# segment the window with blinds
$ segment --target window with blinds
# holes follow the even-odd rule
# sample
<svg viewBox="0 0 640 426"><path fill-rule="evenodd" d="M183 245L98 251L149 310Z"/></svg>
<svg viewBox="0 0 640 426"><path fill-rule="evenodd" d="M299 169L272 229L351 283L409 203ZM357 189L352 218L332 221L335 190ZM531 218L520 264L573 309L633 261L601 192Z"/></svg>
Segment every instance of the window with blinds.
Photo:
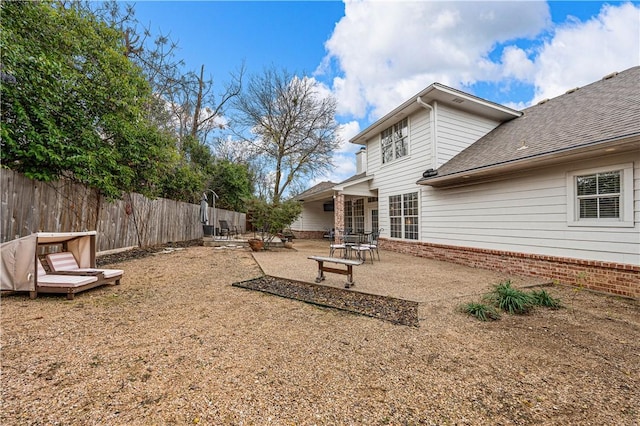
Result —
<svg viewBox="0 0 640 426"><path fill-rule="evenodd" d="M634 227L634 163L629 163L571 171L566 173L567 193L567 225L572 226L597 227Z"/></svg>
<svg viewBox="0 0 640 426"><path fill-rule="evenodd" d="M621 184L621 171L618 170L579 176L576 176L576 191L578 203L578 219L620 218Z"/></svg>

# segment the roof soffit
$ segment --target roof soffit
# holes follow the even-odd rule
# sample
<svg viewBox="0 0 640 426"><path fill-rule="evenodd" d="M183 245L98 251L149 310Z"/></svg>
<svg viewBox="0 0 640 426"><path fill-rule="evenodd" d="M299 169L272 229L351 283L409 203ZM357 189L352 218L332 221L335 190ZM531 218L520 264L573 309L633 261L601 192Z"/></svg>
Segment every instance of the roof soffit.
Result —
<svg viewBox="0 0 640 426"><path fill-rule="evenodd" d="M437 83L434 83L399 106L357 135L350 139L350 143L365 145L367 141L398 121L407 117L420 110L425 109L417 101L418 96L426 103L431 103L434 101L474 114L482 116L502 122L521 116L521 112L512 109Z"/></svg>

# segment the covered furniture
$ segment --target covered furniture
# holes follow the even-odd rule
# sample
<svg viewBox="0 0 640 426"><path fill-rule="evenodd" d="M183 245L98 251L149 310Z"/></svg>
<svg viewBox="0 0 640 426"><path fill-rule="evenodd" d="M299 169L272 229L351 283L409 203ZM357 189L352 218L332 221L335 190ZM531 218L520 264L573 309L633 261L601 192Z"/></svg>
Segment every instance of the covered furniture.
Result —
<svg viewBox="0 0 640 426"><path fill-rule="evenodd" d="M38 276L39 267L44 270L37 255L44 253L44 248L48 246L56 246L62 251L72 253L80 268L96 269L96 231L54 233L38 232L27 236L3 243L0 247L1 258L0 267L0 290L5 291L22 291L29 292L31 298L36 298L39 292L47 293L62 293L60 289L54 287L50 281L62 280L62 278L53 278L46 271L44 276L40 270L40 276L49 277L44 281L39 281ZM71 294L107 283L102 272L90 272L84 271L82 280L92 279L88 286L76 283L76 287ZM79 275L79 272L65 272L56 275ZM67 286L72 286L73 279L67 281Z"/></svg>

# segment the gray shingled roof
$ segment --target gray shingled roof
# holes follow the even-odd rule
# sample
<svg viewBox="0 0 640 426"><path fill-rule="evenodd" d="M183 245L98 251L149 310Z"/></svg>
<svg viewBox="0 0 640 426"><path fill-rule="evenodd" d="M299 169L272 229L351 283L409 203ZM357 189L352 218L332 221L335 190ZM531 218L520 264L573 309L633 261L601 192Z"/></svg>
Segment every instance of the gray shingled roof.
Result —
<svg viewBox="0 0 640 426"><path fill-rule="evenodd" d="M367 174L366 172L362 172L362 173L354 175L344 180L337 184L335 185L339 185L342 186L345 184L356 181L363 178L367 176Z"/></svg>
<svg viewBox="0 0 640 426"><path fill-rule="evenodd" d="M640 135L640 67L634 67L609 78L598 81L566 94L531 107L525 110L523 115L499 126L460 153L438 169L437 178L458 173L469 172L480 168L508 163L517 160L537 157L549 154L634 135ZM418 182L428 184L429 177ZM517 149L524 145L526 149Z"/></svg>
<svg viewBox="0 0 640 426"><path fill-rule="evenodd" d="M325 181L317 184L294 197L294 199L299 200L303 200L312 196L319 193L329 190L334 187L336 183L329 181Z"/></svg>

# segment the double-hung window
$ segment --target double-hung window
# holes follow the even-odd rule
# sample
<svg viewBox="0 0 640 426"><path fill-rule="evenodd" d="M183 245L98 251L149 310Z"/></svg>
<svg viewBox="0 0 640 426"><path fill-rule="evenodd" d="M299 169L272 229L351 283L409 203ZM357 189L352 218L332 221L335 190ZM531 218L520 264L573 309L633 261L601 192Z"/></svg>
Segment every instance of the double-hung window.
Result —
<svg viewBox="0 0 640 426"><path fill-rule="evenodd" d="M633 226L633 164L627 164L618 166L577 171L569 173L567 179L568 209L567 216L569 225L576 226Z"/></svg>
<svg viewBox="0 0 640 426"><path fill-rule="evenodd" d="M418 192L408 193L409 194L395 195L389 197L390 237L395 238L401 238L414 240L418 240L419 229L418 212Z"/></svg>
<svg viewBox="0 0 640 426"><path fill-rule="evenodd" d="M382 163L384 164L408 155L408 119L406 118L381 132L381 143Z"/></svg>
<svg viewBox="0 0 640 426"><path fill-rule="evenodd" d="M357 233L364 232L364 199L358 199L353 202L353 231Z"/></svg>

